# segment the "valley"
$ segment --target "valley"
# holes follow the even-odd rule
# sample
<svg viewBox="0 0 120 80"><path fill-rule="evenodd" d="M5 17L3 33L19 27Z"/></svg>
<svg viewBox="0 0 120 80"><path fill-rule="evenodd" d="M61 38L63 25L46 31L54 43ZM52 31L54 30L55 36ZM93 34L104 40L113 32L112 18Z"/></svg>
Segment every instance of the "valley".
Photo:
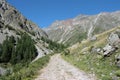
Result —
<svg viewBox="0 0 120 80"><path fill-rule="evenodd" d="M81 15L81 14L73 18L64 20L57 20L51 24L51 25L44 28L42 28L21 14L17 9L7 2L7 0L0 0L0 80L120 80L120 11L108 12L102 12L98 14L90 15Z"/></svg>

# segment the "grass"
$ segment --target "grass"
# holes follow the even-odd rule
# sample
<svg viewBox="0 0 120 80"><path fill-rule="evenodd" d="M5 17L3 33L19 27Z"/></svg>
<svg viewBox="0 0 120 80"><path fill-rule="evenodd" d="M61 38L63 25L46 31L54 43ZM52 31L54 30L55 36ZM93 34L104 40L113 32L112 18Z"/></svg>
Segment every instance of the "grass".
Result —
<svg viewBox="0 0 120 80"><path fill-rule="evenodd" d="M119 76L120 74L120 72L119 67L118 69L115 65L115 55L116 55L120 54L120 50L119 50L116 52L115 52L109 57L104 58L103 55L98 54L96 53L92 53L90 50L91 47L94 46L99 48L100 47L104 47L107 43L107 38L109 34L119 28L114 28L112 29L107 31L103 33L96 35L97 39L98 40L94 41L85 40L78 45L78 47L72 49L68 49L70 50L70 53L68 55L64 55L64 52L62 56L62 57L66 60L80 69L86 71L86 72L95 74L97 76L98 80L112 80L113 75L114 76Z"/></svg>
<svg viewBox="0 0 120 80"><path fill-rule="evenodd" d="M20 64L18 66L17 64L15 68L17 68L17 73L16 71L11 74L12 75L8 75L1 77L0 76L0 80L33 80L35 78L38 71L39 70L43 68L45 65L46 67L46 65L49 61L51 55L47 55L41 58L35 62L28 65L20 69L19 70Z"/></svg>

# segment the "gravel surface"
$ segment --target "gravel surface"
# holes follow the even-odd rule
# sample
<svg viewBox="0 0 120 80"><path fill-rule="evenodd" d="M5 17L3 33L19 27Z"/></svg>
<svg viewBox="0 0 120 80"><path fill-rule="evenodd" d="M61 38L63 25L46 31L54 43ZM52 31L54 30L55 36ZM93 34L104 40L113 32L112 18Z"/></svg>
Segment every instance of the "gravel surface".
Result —
<svg viewBox="0 0 120 80"><path fill-rule="evenodd" d="M55 54L57 55L53 55L50 60L50 61L46 67L40 71L39 72L40 76L39 74L38 77L34 80L96 80L95 76L91 74L88 74L81 70L80 70L67 62L63 59L61 58L60 54Z"/></svg>

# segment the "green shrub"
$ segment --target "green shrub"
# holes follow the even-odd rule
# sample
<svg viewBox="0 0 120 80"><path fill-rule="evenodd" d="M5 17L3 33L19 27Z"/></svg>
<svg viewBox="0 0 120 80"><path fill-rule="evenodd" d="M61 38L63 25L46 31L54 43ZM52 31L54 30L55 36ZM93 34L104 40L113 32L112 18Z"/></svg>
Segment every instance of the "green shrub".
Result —
<svg viewBox="0 0 120 80"><path fill-rule="evenodd" d="M43 68L49 61L50 57L50 55L46 55L48 56L45 56L41 58L35 62L32 63L27 65L28 66L24 66L21 64L16 64L16 67L15 65L13 70L15 70L11 75L5 76L0 77L0 80L33 80L33 79L35 75L38 71L39 70Z"/></svg>
<svg viewBox="0 0 120 80"><path fill-rule="evenodd" d="M63 52L64 55L66 56L70 54L70 51L67 49L66 48Z"/></svg>
<svg viewBox="0 0 120 80"><path fill-rule="evenodd" d="M16 41L13 36L9 37L6 38L6 39L0 47L1 48L0 61L1 62L5 63L9 63L9 62L14 65L15 64L20 63L24 63L25 64L30 62L36 57L37 53L37 51L34 45L34 41L32 40L30 36L29 36L25 33L24 32L21 36L21 38ZM17 45L16 43L17 41Z"/></svg>
<svg viewBox="0 0 120 80"><path fill-rule="evenodd" d="M116 76L120 77L120 70L119 70L115 72Z"/></svg>
<svg viewBox="0 0 120 80"><path fill-rule="evenodd" d="M48 43L48 48L55 51L56 52L60 52L64 50L67 46L63 45L62 43L58 43L48 39L49 38L41 37L41 40L47 43Z"/></svg>

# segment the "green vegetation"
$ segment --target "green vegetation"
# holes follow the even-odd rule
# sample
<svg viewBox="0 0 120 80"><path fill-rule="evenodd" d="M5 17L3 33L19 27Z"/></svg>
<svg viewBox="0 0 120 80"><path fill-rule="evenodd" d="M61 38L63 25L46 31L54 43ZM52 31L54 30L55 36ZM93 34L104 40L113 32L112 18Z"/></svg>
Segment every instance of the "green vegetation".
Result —
<svg viewBox="0 0 120 80"><path fill-rule="evenodd" d="M96 35L97 39L96 41L92 41L86 40L81 42L78 47L73 49L68 49L70 50L68 54L67 52L67 56L65 52L63 52L63 58L72 64L76 66L80 69L85 71L88 72L95 74L98 78L98 79L105 80L112 80L112 77L115 76L119 76L120 74L119 68L115 65L115 55L119 55L120 54L120 50L119 49L116 53L115 51L112 55L109 56L111 57L103 57L103 55L96 53L91 52L91 50L90 50L92 46L98 47L99 48L105 46L107 43L107 38L109 34L117 29L118 28L113 28L115 29L112 29L103 33Z"/></svg>
<svg viewBox="0 0 120 80"><path fill-rule="evenodd" d="M41 40L47 43L48 43L48 49L49 49L53 50L57 52L60 52L64 50L65 47L66 49L66 46L60 43L54 42L53 41L48 39L44 37L41 37Z"/></svg>
<svg viewBox="0 0 120 80"><path fill-rule="evenodd" d="M36 56L37 55L37 51L34 45L34 41L32 40L30 36L29 36L25 33L22 34L20 40L19 37L17 41L16 41L13 36L9 37L5 38L7 39L2 43L4 44L0 44L0 50L1 48L0 53L1 51L0 56L0 62L3 63L9 63L13 64L22 63L28 63L32 61Z"/></svg>
<svg viewBox="0 0 120 80"><path fill-rule="evenodd" d="M8 75L0 77L0 80L33 80L34 79L36 74L37 74L38 70L42 69L49 61L50 57L50 55L46 55L48 56L45 56L41 58L35 62L31 64L27 64L26 66L22 66L21 67L22 63L14 65L13 67L14 71L13 69L14 72L10 75Z"/></svg>
<svg viewBox="0 0 120 80"><path fill-rule="evenodd" d="M67 40L67 42L65 44L69 45L70 46L78 42L81 43L82 40L87 38L87 33L86 32L75 31L72 33L73 35L71 36L72 37ZM71 34L70 35L71 35Z"/></svg>
<svg viewBox="0 0 120 80"><path fill-rule="evenodd" d="M0 66L5 67L3 68L7 68L7 67L12 69L12 73L9 69L6 74L6 75L0 77L0 80L32 80L35 76L36 75L38 70L42 69L49 61L51 55L47 55L41 58L35 62L31 63L30 62L36 57L37 53L37 51L34 45L34 41L32 40L30 36L29 37L26 33L22 33L21 35L20 33L21 37L16 40L13 36L9 37L7 37L5 41L4 40L3 44L0 44L0 62L1 62Z"/></svg>
<svg viewBox="0 0 120 80"><path fill-rule="evenodd" d="M33 80L35 77L38 71L39 70L43 68L49 61L51 55L47 55L41 58L35 62L31 63L30 62L36 57L37 53L37 51L34 45L34 41L32 40L30 36L25 33L20 33L20 38L15 39L13 36L9 37L7 37L5 41L4 40L3 44L0 44L0 62L1 62L0 66L5 67L3 68L8 68L12 69L12 73L9 69L6 74L6 75L0 77L0 80ZM41 37L43 38L40 39L44 41L44 42L49 44L48 48L58 52L64 49L65 47L64 45L60 44L57 43L50 40L46 38Z"/></svg>
<svg viewBox="0 0 120 80"><path fill-rule="evenodd" d="M98 34L105 31L105 29L100 26L96 26L94 30L93 35Z"/></svg>
<svg viewBox="0 0 120 80"><path fill-rule="evenodd" d="M69 55L70 51L67 49L66 48L63 52L65 56Z"/></svg>
<svg viewBox="0 0 120 80"><path fill-rule="evenodd" d="M9 38L7 36L6 40L2 43L4 44L0 44L1 46L0 47L1 51L0 56L0 62L1 62L5 63L10 62L11 56L13 54L14 46L14 37L13 36Z"/></svg>
<svg viewBox="0 0 120 80"><path fill-rule="evenodd" d="M116 75L120 77L120 70L119 70L115 72Z"/></svg>

